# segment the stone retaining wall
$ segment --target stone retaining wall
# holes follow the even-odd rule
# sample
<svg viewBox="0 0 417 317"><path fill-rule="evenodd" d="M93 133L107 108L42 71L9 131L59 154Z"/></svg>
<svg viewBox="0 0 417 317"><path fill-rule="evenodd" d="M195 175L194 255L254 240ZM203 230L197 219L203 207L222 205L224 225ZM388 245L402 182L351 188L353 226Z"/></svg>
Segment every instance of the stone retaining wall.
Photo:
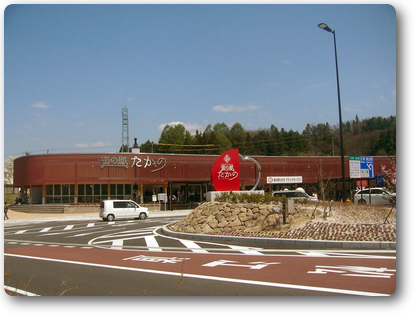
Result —
<svg viewBox="0 0 417 317"><path fill-rule="evenodd" d="M282 205L276 205L232 203L210 202L206 202L198 207L185 218L181 221L174 224L170 227L175 231L190 233L212 233L216 234L225 231L235 230L254 231L258 231L272 229L276 229L283 224L283 220L281 211ZM289 218L294 216L288 216L287 220L291 220ZM274 209L279 211L278 214Z"/></svg>

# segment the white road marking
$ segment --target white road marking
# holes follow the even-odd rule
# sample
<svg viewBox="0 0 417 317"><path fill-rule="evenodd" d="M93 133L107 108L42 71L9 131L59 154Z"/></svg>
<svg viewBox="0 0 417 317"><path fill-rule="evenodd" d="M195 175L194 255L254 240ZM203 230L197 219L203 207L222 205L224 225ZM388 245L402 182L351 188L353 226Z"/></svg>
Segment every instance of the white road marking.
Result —
<svg viewBox="0 0 417 317"><path fill-rule="evenodd" d="M7 256L46 261L69 264L82 265L87 266L121 270L155 274L202 279L207 280L211 280L234 283L263 286L281 288L295 289L302 290L333 293L348 295L365 296L390 296L390 294L368 292L342 289L320 287L301 285L288 284L259 281L239 279L195 274L190 274L177 272L161 271L156 270L135 268L101 264L66 260L46 258L31 256L4 253Z"/></svg>
<svg viewBox="0 0 417 317"><path fill-rule="evenodd" d="M28 292L24 290L19 289L5 285L4 284L4 289L11 292L19 294L23 296L41 296L39 295L34 293Z"/></svg>
<svg viewBox="0 0 417 317"><path fill-rule="evenodd" d="M189 240L178 240L193 252L196 253L209 253L208 251L203 249L198 245L194 242Z"/></svg>
<svg viewBox="0 0 417 317"><path fill-rule="evenodd" d="M123 241L125 240L121 239L115 239L117 240L113 240L111 249L117 249L121 250L123 247Z"/></svg>
<svg viewBox="0 0 417 317"><path fill-rule="evenodd" d="M162 250L159 246L158 242L156 241L155 236L144 236L146 244L148 247L149 251L162 251Z"/></svg>
<svg viewBox="0 0 417 317"><path fill-rule="evenodd" d="M239 251L245 254L252 255L263 255L262 253L251 249L247 247L237 246L233 245L229 245L229 246L231 249Z"/></svg>
<svg viewBox="0 0 417 317"><path fill-rule="evenodd" d="M47 232L51 229L53 228L51 227L47 227L43 229L39 232Z"/></svg>
<svg viewBox="0 0 417 317"><path fill-rule="evenodd" d="M28 230L21 230L19 231L18 231L14 234L22 234L26 232Z"/></svg>
<svg viewBox="0 0 417 317"><path fill-rule="evenodd" d="M73 225L68 225L62 230L69 230L73 228L75 226Z"/></svg>

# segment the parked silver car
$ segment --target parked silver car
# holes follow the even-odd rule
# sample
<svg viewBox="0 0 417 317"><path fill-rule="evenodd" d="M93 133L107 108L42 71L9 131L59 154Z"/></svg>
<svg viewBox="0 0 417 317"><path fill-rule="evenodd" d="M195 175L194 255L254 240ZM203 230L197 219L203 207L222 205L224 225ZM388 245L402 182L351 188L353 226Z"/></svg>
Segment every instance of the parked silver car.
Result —
<svg viewBox="0 0 417 317"><path fill-rule="evenodd" d="M289 190L277 191L271 192L274 197L278 196L279 197L285 196L289 199L298 199L315 202L319 202L317 197L308 195L303 188L300 187L294 190Z"/></svg>
<svg viewBox="0 0 417 317"><path fill-rule="evenodd" d="M391 204L396 198L396 193L393 193L384 188L371 188L371 192L369 194L369 188L359 190L355 193L353 202L355 203L353 204L369 204L376 205Z"/></svg>

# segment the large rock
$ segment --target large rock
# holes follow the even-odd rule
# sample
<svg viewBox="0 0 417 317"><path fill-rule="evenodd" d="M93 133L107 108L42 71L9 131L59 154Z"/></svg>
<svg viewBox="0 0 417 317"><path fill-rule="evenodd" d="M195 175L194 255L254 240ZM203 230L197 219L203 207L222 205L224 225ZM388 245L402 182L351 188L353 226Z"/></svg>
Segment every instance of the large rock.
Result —
<svg viewBox="0 0 417 317"><path fill-rule="evenodd" d="M247 213L245 212L243 212L239 214L238 217L240 220L240 221L245 222L247 219Z"/></svg>
<svg viewBox="0 0 417 317"><path fill-rule="evenodd" d="M229 223L229 226L232 227L241 226L242 224L243 223L239 220L240 219L236 217L236 219L232 222Z"/></svg>

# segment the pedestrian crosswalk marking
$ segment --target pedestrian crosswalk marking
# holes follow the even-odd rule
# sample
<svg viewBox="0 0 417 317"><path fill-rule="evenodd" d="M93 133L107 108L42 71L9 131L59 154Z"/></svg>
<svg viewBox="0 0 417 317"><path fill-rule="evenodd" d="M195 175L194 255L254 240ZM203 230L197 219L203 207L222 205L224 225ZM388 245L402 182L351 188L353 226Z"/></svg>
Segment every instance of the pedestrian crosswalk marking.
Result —
<svg viewBox="0 0 417 317"><path fill-rule="evenodd" d="M202 249L199 245L192 241L188 240L178 240L185 246L191 250L192 252L197 253L210 253L206 250Z"/></svg>
<svg viewBox="0 0 417 317"><path fill-rule="evenodd" d="M121 231L95 238L87 243L92 246L100 246L119 250L135 248L135 245L125 245L125 241L141 239L144 241L145 247L150 251L163 252L167 250L182 250L186 249L191 252L195 253L206 254L217 250L222 252L228 250L249 255L262 255L262 249L258 248L221 244L209 242L194 241L162 236L157 233L158 227ZM72 237L79 237L97 233L99 232L90 230L86 232L78 225L71 224L60 228L59 232L57 227L46 227L41 229L37 229L43 236L52 235L59 235L72 230L80 232ZM84 224L83 228L101 227L117 223L113 221L105 223L98 223L92 222ZM164 239L169 239L178 241L183 246L174 246L171 244L167 246ZM30 230L18 230L13 234L24 234ZM206 244L211 245L215 245L215 249L207 248ZM223 249L218 249L218 246L223 246ZM126 221L132 223L135 221Z"/></svg>
<svg viewBox="0 0 417 317"><path fill-rule="evenodd" d="M150 251L162 251L162 250L159 246L158 242L156 241L155 236L146 236L144 237L149 250Z"/></svg>

